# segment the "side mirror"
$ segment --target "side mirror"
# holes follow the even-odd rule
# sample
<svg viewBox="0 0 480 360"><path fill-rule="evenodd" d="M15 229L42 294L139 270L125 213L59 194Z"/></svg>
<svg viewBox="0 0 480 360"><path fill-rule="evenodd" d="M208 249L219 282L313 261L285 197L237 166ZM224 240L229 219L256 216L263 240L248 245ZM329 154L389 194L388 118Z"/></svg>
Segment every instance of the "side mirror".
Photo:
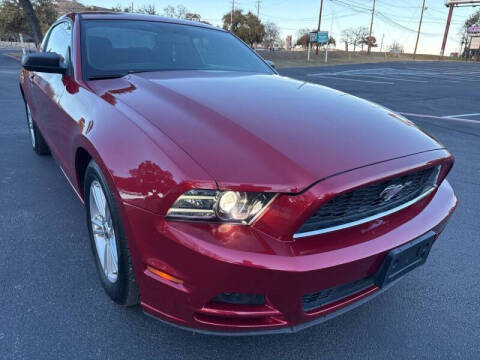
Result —
<svg viewBox="0 0 480 360"><path fill-rule="evenodd" d="M275 69L275 63L273 61L269 60L265 60L266 63L271 67Z"/></svg>
<svg viewBox="0 0 480 360"><path fill-rule="evenodd" d="M41 52L39 53L32 53L24 55L22 59L22 65L26 70L31 71L37 72L52 73L65 74L67 71L67 67L64 62L63 57L58 54L54 53Z"/></svg>

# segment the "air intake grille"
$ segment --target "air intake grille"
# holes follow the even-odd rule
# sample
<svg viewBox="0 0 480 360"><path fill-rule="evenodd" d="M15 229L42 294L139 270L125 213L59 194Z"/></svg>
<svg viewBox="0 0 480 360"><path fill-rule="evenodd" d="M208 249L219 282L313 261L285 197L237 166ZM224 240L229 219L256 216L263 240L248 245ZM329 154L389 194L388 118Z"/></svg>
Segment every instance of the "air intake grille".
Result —
<svg viewBox="0 0 480 360"><path fill-rule="evenodd" d="M417 200L423 195L430 191L434 188L439 172L439 167L433 167L419 171L378 183L368 185L352 191L343 194L331 200L318 209L300 228L294 236L299 237L313 235L311 232L323 233L356 225L360 223L373 220L376 216L381 217L407 206L413 201Z"/></svg>

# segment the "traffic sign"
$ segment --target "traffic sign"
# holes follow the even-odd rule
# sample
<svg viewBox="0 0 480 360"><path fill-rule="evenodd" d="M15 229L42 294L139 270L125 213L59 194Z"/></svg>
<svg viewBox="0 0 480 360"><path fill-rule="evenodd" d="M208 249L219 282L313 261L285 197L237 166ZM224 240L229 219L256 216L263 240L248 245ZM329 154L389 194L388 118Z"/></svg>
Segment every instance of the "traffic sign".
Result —
<svg viewBox="0 0 480 360"><path fill-rule="evenodd" d="M320 44L327 44L328 42L328 31L319 31L317 34L317 38L316 42Z"/></svg>

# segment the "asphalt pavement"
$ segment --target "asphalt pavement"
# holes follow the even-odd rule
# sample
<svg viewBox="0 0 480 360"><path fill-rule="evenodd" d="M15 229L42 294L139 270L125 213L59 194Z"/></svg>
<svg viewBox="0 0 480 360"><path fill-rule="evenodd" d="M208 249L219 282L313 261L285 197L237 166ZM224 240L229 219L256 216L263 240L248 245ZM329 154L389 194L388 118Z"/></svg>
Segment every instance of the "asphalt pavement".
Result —
<svg viewBox="0 0 480 360"><path fill-rule="evenodd" d="M195 334L168 326L144 315L140 308L121 308L108 299L98 281L88 239L84 209L52 158L36 156L31 149L18 83L19 63L2 55L0 50L0 359L178 359L182 358L235 359L412 359L480 359L480 113L480 64L441 62L403 62L280 70L281 74L326 85L371 100L407 115L412 120L447 146L456 157L456 164L449 177L461 203L445 231L435 245L425 266L415 270L392 289L354 310L323 324L295 334L246 337L219 337Z"/></svg>

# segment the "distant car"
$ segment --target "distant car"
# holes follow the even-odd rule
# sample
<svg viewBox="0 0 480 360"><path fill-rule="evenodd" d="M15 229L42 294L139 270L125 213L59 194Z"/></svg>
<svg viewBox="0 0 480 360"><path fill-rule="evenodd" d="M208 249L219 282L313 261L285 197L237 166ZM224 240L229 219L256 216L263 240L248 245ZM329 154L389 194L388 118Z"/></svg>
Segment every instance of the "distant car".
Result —
<svg viewBox="0 0 480 360"><path fill-rule="evenodd" d="M282 77L243 42L228 32L201 23L140 15L104 13L82 13L63 16L49 29L39 53L25 55L20 80L33 150L39 154L52 154L81 201L85 204L89 234L99 278L107 294L118 304L130 306L141 303L144 312L178 326L209 333L236 334L297 331L345 312L388 288L409 271L424 263L430 250L456 206L456 197L446 178L454 162L452 155L440 144L403 117L380 106L325 87ZM378 312L390 312L378 302Z"/></svg>

